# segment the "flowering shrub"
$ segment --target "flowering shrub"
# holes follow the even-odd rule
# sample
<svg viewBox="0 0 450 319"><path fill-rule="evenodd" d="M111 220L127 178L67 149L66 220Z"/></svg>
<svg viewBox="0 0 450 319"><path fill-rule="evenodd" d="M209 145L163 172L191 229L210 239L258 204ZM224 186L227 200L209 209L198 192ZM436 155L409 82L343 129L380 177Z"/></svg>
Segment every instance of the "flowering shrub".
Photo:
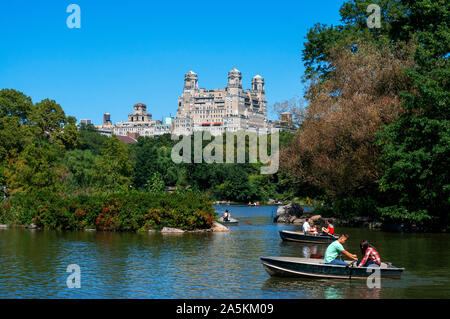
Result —
<svg viewBox="0 0 450 319"><path fill-rule="evenodd" d="M174 227L189 230L210 228L216 216L215 211L209 198L202 194L194 192L178 193L155 193L136 191L127 191L112 193L99 193L91 195L61 195L46 191L41 191L27 194L17 194L0 205L0 223L15 225L26 225L33 223L41 227L50 229L73 230L88 228L95 228L99 230L118 231L133 231L153 229L160 229L164 227Z"/></svg>

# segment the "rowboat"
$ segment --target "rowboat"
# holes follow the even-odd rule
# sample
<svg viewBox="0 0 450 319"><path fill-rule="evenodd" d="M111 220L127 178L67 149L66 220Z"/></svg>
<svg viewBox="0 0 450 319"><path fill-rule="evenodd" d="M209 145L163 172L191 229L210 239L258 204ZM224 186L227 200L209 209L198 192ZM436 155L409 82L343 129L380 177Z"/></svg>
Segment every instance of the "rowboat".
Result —
<svg viewBox="0 0 450 319"><path fill-rule="evenodd" d="M301 242L312 243L325 244L330 243L338 239L339 238L333 235L315 235L305 234L304 232L281 230L280 233L280 237L281 237L283 241L288 241Z"/></svg>
<svg viewBox="0 0 450 319"><path fill-rule="evenodd" d="M224 221L222 216L221 218L220 216L219 220L219 224L220 223L224 225L233 226L238 225L239 221L239 220L233 218L232 217L230 221Z"/></svg>
<svg viewBox="0 0 450 319"><path fill-rule="evenodd" d="M348 266L338 265L334 265L324 264L322 259L287 257L260 257L265 270L267 271L270 276L281 277L298 277L315 278L338 279L367 279L367 277L374 273L372 269L379 269L381 278L389 278L400 279L401 275L405 268L398 268L387 262L382 262L380 267L357 267L355 263L346 260Z"/></svg>

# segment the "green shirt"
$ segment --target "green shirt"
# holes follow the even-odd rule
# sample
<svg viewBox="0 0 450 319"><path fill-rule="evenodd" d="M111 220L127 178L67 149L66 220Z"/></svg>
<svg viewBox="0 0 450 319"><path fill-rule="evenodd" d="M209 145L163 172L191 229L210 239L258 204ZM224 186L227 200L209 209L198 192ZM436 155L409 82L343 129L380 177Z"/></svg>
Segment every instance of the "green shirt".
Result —
<svg viewBox="0 0 450 319"><path fill-rule="evenodd" d="M336 259L339 255L341 252L345 250L342 244L337 240L330 244L326 250L324 260L325 263L329 263Z"/></svg>

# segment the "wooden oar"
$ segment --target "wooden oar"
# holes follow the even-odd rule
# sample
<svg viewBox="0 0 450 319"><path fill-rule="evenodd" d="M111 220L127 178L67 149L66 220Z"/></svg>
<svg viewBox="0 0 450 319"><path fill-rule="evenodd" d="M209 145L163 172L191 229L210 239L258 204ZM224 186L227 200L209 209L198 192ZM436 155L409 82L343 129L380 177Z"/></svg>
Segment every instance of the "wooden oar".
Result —
<svg viewBox="0 0 450 319"><path fill-rule="evenodd" d="M245 220L239 219L238 220L238 221L242 221L246 223L247 225L251 225L253 224ZM231 212L231 209L227 210L230 212Z"/></svg>
<svg viewBox="0 0 450 319"><path fill-rule="evenodd" d="M347 268L345 269L350 268L349 280L351 280L352 272L353 268L353 264L357 261L355 259L354 261L347 265L346 267Z"/></svg>
<svg viewBox="0 0 450 319"><path fill-rule="evenodd" d="M240 219L237 221L241 221L247 224L247 225L251 225L253 224L245 220Z"/></svg>

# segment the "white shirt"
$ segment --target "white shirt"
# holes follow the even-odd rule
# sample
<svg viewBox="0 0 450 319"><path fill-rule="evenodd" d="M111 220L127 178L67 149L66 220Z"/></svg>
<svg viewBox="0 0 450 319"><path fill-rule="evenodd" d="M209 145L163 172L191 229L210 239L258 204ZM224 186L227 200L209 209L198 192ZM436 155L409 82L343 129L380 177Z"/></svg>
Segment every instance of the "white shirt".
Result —
<svg viewBox="0 0 450 319"><path fill-rule="evenodd" d="M309 231L310 231L311 228L308 222L306 221L305 221L302 228L303 228L303 232L305 233Z"/></svg>

